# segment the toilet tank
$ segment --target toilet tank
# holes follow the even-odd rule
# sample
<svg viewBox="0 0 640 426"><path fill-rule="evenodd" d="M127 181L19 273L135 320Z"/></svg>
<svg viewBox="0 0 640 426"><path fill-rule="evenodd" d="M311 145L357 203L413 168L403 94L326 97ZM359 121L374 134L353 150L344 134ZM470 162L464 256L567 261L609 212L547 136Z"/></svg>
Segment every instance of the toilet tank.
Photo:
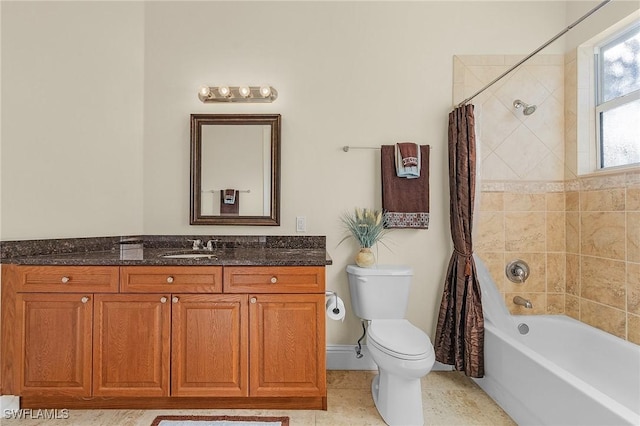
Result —
<svg viewBox="0 0 640 426"><path fill-rule="evenodd" d="M405 318L409 297L410 286L413 273L411 267L394 265L382 265L372 268L361 268L355 265L348 265L346 270L348 275L351 303L354 314L360 318L369 320L376 319L401 319Z"/></svg>

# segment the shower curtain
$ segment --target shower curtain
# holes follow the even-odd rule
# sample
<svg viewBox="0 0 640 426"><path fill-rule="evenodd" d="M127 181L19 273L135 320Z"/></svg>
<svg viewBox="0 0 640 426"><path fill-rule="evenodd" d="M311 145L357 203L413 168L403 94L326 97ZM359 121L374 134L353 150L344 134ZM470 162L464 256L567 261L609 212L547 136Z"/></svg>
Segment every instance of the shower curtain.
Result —
<svg viewBox="0 0 640 426"><path fill-rule="evenodd" d="M448 267L438 320L434 345L437 361L453 366L456 370L465 372L467 376L480 378L484 376L484 322L481 301L481 294L475 264L473 258L472 232L476 168L476 147L474 109L474 105L463 105L450 112L448 137L449 153L450 212L450 225L454 249Z"/></svg>

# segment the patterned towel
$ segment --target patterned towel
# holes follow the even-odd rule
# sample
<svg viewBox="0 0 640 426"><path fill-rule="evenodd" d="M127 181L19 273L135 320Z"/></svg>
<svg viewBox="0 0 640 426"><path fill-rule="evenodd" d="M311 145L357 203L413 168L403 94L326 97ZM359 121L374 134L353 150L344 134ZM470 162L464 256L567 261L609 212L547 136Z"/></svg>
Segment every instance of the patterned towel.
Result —
<svg viewBox="0 0 640 426"><path fill-rule="evenodd" d="M396 169L396 173L398 177L411 179L420 177L421 163L421 155L419 146L417 144L410 142L402 142L396 144L395 155Z"/></svg>
<svg viewBox="0 0 640 426"><path fill-rule="evenodd" d="M429 224L429 158L430 148L427 144L420 146L420 176L412 179L408 179L397 176L395 164L395 145L382 145L381 150L382 202L387 228L416 228L427 229Z"/></svg>

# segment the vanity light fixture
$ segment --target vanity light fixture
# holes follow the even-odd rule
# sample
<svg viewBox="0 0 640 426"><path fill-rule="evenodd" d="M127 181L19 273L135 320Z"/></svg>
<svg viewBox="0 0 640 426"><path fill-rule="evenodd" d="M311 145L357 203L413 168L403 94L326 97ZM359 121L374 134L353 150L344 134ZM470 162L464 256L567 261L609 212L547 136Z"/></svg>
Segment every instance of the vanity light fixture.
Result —
<svg viewBox="0 0 640 426"><path fill-rule="evenodd" d="M226 98L230 97L231 92L228 86L219 86L217 89L218 92L221 97Z"/></svg>
<svg viewBox="0 0 640 426"><path fill-rule="evenodd" d="M219 86L203 86L199 89L198 96L203 103L216 102L222 102L269 103L277 100L277 92L272 86L230 86L223 85Z"/></svg>
<svg viewBox="0 0 640 426"><path fill-rule="evenodd" d="M248 98L251 94L251 91L249 87L247 86L240 86L238 90L240 95L244 98Z"/></svg>

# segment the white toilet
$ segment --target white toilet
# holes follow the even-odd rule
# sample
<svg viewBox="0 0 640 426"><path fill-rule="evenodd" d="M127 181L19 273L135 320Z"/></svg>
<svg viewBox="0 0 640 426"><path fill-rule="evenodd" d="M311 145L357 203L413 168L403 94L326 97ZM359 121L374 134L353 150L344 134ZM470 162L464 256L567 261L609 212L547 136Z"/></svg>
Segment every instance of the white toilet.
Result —
<svg viewBox="0 0 640 426"><path fill-rule="evenodd" d="M379 373L372 382L372 396L379 413L388 425L424 425L420 379L430 371L435 361L434 350L428 335L404 319L408 303L412 274L412 269L406 266L378 266L374 268L362 268L349 264L346 269L348 276L352 307L356 316L370 322L367 331L367 342L369 351L374 362L378 365Z"/></svg>

